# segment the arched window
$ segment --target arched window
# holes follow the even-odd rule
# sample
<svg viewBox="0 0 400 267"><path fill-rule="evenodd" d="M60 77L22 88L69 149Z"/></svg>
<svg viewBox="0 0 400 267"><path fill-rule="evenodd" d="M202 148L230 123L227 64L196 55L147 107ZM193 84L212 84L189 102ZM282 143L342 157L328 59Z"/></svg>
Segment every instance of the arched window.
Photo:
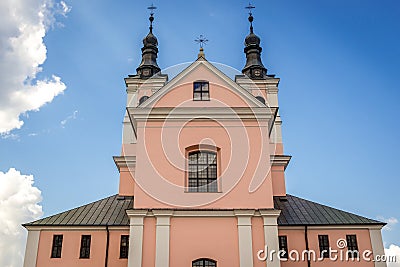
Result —
<svg viewBox="0 0 400 267"><path fill-rule="evenodd" d="M216 267L217 265L216 266L216 261L209 259L198 259L192 262L192 267Z"/></svg>
<svg viewBox="0 0 400 267"><path fill-rule="evenodd" d="M217 153L209 151L195 151L189 153L188 166L188 192L218 192L217 179Z"/></svg>
<svg viewBox="0 0 400 267"><path fill-rule="evenodd" d="M256 96L256 100L257 98L261 103L265 104L266 103L264 98L261 96Z"/></svg>
<svg viewBox="0 0 400 267"><path fill-rule="evenodd" d="M139 100L139 105L140 105L144 102L150 97L147 96L142 96Z"/></svg>

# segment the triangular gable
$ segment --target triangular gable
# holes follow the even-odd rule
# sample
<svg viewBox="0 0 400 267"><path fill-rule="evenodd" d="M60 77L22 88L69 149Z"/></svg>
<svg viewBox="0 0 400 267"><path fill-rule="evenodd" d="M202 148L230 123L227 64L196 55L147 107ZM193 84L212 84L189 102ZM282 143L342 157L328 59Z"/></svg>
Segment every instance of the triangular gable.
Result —
<svg viewBox="0 0 400 267"><path fill-rule="evenodd" d="M152 95L145 102L140 105L140 107L147 108L152 107L165 95L171 90L176 87L179 86L182 81L186 79L186 77L200 68L204 67L208 70L219 80L223 83L223 86L233 90L242 100L246 102L248 107L266 107L265 105L255 98L252 94L229 78L228 76L212 64L206 60L200 59L194 62L181 72L177 75L169 82L164 86L157 91Z"/></svg>

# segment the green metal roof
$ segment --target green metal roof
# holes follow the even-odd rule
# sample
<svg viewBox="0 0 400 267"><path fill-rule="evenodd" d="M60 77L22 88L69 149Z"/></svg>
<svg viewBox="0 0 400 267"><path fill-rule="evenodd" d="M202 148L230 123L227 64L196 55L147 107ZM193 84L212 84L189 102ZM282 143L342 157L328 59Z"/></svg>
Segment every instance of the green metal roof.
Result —
<svg viewBox="0 0 400 267"><path fill-rule="evenodd" d="M118 195L114 195L95 202L73 209L23 225L26 226L106 226L104 225L114 226L129 225L129 219L125 211L133 207L133 197L119 197Z"/></svg>
<svg viewBox="0 0 400 267"><path fill-rule="evenodd" d="M347 212L323 205L297 197L288 194L286 197L274 197L274 208L282 211L278 219L278 225L283 226L320 225L384 225L384 223ZM133 197L122 197L114 195L95 202L51 216L32 222L23 225L26 226L124 226L129 226L129 219L126 213L126 209L132 209L133 205Z"/></svg>
<svg viewBox="0 0 400 267"><path fill-rule="evenodd" d="M363 217L358 215L320 204L307 200L287 194L286 198L278 197L274 197L274 203L275 209L281 210L281 213L278 219L278 225L282 226L307 225L384 225L385 223Z"/></svg>

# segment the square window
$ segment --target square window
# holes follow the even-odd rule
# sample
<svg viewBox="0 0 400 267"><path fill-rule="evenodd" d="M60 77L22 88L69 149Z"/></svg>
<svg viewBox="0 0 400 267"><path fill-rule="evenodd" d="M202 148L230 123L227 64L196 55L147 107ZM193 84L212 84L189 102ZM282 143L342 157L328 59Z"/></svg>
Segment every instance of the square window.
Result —
<svg viewBox="0 0 400 267"><path fill-rule="evenodd" d="M196 101L205 101L210 100L209 85L209 83L205 81L197 81L199 82L194 82L193 87L193 100Z"/></svg>

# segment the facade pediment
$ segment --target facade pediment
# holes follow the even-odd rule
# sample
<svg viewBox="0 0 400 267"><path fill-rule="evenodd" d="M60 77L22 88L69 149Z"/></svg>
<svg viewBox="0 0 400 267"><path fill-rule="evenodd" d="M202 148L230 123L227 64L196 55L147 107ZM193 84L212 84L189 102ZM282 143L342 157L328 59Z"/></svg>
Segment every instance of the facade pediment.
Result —
<svg viewBox="0 0 400 267"><path fill-rule="evenodd" d="M208 61L204 60L197 60L190 65L164 86L162 87L147 99L147 100L139 106L143 108L168 107L261 107L267 107L258 100L248 91L236 83L220 70ZM210 101L193 101L193 83L197 81L205 81L209 82L210 92Z"/></svg>

